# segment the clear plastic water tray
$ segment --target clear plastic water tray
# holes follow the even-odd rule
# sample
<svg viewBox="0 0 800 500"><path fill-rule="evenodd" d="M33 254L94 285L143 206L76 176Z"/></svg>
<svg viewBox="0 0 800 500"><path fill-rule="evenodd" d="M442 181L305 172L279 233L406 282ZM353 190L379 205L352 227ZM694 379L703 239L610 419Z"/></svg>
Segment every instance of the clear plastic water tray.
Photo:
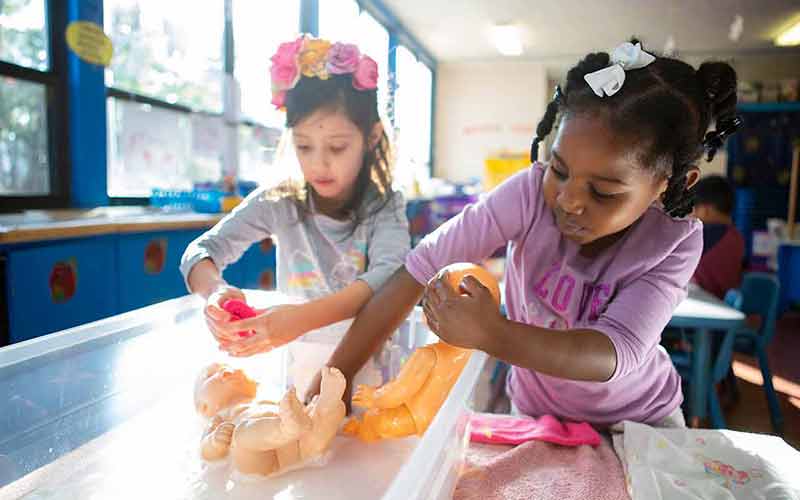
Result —
<svg viewBox="0 0 800 500"><path fill-rule="evenodd" d="M300 470L272 479L251 479L234 476L227 464L205 464L198 456L198 444L204 423L194 412L192 401L193 380L200 368L211 361L223 360L243 368L260 381L259 397L280 398L286 378L283 349L241 360L226 358L216 347L204 324L199 299L187 296L76 328L0 349L0 500L21 498L118 499L318 499L423 499L450 498L455 484L466 444L466 417L486 355L476 351L425 436L368 444L338 436L332 444L332 457L326 466ZM436 340L426 328L417 309L394 336L392 373L414 348ZM285 298L276 293L253 292L247 300L261 307L282 302Z"/></svg>

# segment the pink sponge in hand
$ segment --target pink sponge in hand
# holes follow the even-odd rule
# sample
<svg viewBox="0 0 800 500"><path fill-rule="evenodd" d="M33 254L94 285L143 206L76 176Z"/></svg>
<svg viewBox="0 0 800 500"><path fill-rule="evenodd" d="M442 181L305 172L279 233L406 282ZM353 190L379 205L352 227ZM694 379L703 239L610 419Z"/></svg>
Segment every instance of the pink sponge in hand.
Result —
<svg viewBox="0 0 800 500"><path fill-rule="evenodd" d="M257 315L256 311L244 301L239 299L228 299L221 305L224 310L232 315L232 321L236 321L254 317ZM237 333L241 337L250 337L256 333L252 330L248 331L241 331Z"/></svg>

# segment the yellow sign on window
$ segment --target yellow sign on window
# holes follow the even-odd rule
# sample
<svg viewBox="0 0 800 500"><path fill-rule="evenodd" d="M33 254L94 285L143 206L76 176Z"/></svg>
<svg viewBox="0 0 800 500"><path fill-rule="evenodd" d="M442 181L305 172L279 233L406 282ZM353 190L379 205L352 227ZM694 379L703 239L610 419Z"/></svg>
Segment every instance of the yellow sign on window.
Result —
<svg viewBox="0 0 800 500"><path fill-rule="evenodd" d="M66 38L69 48L81 59L89 63L104 66L109 66L113 53L113 46L111 41L106 35L98 24L86 21L76 21L69 24L66 33Z"/></svg>

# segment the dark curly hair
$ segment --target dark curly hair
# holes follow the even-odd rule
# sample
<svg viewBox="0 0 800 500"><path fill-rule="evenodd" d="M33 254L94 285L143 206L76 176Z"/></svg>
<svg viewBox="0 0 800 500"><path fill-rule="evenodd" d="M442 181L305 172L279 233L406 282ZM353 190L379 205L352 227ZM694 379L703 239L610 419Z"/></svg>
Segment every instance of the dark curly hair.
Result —
<svg viewBox="0 0 800 500"><path fill-rule="evenodd" d="M707 204L712 206L721 213L727 215L731 215L733 211L735 202L735 192L729 181L726 178L719 175L712 175L703 178L698 181L694 188L696 204Z"/></svg>
<svg viewBox="0 0 800 500"><path fill-rule="evenodd" d="M706 151L709 162L728 136L742 123L735 114L737 98L737 79L735 71L729 64L722 62L705 62L696 70L688 64L673 58L656 56L655 61L644 68L626 71L624 86L611 97L597 97L584 79L585 75L611 65L610 54L603 52L589 54L568 71L565 86L557 88L553 99L548 105L544 116L538 125L531 149L531 161L536 159L540 142L551 132L558 116L588 114L605 119L614 132L638 145L640 163L668 179L668 186L662 200L666 212L679 218L691 212L693 204L692 190L687 188L687 174ZM707 132L712 120L716 123L716 130ZM640 43L634 38L631 43Z"/></svg>
<svg viewBox="0 0 800 500"><path fill-rule="evenodd" d="M341 209L341 216L349 218L351 222L351 233L367 218L383 209L390 200L392 192L392 153L389 140L384 129L374 147L368 147L369 136L375 124L380 121L376 90L361 91L353 88L352 75L331 75L326 81L315 77L301 77L296 86L287 92L285 104L286 112L286 127L291 128L316 111L324 109L344 112L362 133L366 147L353 195ZM314 188L307 183L299 184L286 181L270 191L267 196L289 198L294 202L298 209L300 220L304 219L310 211L310 194ZM377 197L378 203L364 203ZM366 212L366 206L372 206L370 210Z"/></svg>

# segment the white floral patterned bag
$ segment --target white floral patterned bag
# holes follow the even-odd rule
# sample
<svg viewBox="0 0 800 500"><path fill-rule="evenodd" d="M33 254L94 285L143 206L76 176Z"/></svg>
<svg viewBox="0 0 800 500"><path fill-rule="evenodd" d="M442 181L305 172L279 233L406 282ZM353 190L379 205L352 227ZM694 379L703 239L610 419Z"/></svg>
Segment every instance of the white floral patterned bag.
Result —
<svg viewBox="0 0 800 500"><path fill-rule="evenodd" d="M614 446L623 463L629 493L633 500L683 499L742 500L779 499L800 500L800 453L780 438L775 436L721 430L661 428L625 421L624 432L613 436Z"/></svg>

